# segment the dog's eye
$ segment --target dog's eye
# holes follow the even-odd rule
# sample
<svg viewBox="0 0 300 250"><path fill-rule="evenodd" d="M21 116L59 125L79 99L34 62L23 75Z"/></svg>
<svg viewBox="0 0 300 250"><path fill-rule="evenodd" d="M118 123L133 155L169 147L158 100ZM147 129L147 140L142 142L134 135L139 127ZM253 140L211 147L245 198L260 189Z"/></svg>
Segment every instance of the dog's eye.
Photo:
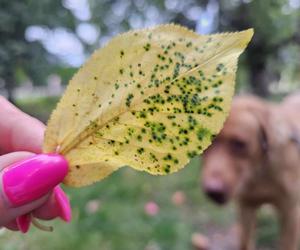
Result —
<svg viewBox="0 0 300 250"><path fill-rule="evenodd" d="M234 153L243 154L246 152L247 146L246 142L243 141L238 139L233 139L229 141L230 147L231 149Z"/></svg>

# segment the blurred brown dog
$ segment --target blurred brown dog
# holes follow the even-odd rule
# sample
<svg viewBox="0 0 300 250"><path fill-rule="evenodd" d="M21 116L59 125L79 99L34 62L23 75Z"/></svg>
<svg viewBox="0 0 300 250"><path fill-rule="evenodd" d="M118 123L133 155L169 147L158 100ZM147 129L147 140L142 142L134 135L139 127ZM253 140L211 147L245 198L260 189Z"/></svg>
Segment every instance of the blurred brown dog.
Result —
<svg viewBox="0 0 300 250"><path fill-rule="evenodd" d="M225 124L223 129L211 146L206 151L203 158L203 164L202 184L205 192L211 199L220 204L227 202L230 198L235 198L239 209L240 229L240 250L246 250L255 249L254 237L256 210L265 203L273 204L278 212L281 226L281 232L279 246L280 250L297 250L300 231L300 125L300 93L288 97L280 104L272 104L253 96L242 96L234 99L230 115Z"/></svg>

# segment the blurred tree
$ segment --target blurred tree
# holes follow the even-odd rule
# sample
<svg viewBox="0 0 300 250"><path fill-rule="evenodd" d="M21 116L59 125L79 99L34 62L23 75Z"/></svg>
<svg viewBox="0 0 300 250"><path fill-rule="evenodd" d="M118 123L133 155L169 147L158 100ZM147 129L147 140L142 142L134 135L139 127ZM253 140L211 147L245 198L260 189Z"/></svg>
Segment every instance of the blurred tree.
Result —
<svg viewBox="0 0 300 250"><path fill-rule="evenodd" d="M284 51L289 54L289 60L294 56L300 58L300 13L299 9L300 5L300 0L296 6L297 1L275 0L266 0L262 1L258 0L249 1L225 1L220 1L220 17L219 30L239 30L251 27L255 28L255 34L254 38L246 52L246 59L245 64L248 69L249 83L256 94L267 97L270 93L270 85L272 81L278 81L282 72L286 66L286 57L284 57ZM296 66L290 76L299 77L298 70ZM291 45L297 46L298 50L291 49ZM300 66L299 61L297 66Z"/></svg>
<svg viewBox="0 0 300 250"><path fill-rule="evenodd" d="M30 42L25 39L25 29L31 25L38 24L50 28L61 26L64 26L70 29L74 29L75 25L73 16L69 10L62 8L60 0L46 0L42 1L26 0L20 1L0 0L0 7L0 76L4 81L6 89L8 93L8 98L13 101L12 91L16 86L19 78L28 78L37 84L41 84L45 82L45 76L52 70L49 61L56 59L38 42Z"/></svg>

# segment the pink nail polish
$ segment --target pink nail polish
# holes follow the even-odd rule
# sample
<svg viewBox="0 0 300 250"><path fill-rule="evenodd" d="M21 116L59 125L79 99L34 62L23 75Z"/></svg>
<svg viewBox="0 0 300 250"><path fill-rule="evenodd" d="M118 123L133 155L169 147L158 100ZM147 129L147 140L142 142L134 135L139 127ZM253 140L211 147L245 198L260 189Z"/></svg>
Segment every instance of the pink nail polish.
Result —
<svg viewBox="0 0 300 250"><path fill-rule="evenodd" d="M30 227L31 221L31 215L29 214L24 214L26 215L22 215L16 218L16 222L20 231L23 233L29 232L28 231Z"/></svg>
<svg viewBox="0 0 300 250"><path fill-rule="evenodd" d="M63 156L56 154L39 154L23 161L14 164L3 171L3 189L12 206L20 206L40 198L46 194L63 180L67 173L68 169L68 164L66 160Z"/></svg>
<svg viewBox="0 0 300 250"><path fill-rule="evenodd" d="M58 209L58 216L62 219L67 222L70 222L71 220L72 215L71 214L71 208L70 203L68 198L61 188L58 186L54 188L54 196L57 203Z"/></svg>

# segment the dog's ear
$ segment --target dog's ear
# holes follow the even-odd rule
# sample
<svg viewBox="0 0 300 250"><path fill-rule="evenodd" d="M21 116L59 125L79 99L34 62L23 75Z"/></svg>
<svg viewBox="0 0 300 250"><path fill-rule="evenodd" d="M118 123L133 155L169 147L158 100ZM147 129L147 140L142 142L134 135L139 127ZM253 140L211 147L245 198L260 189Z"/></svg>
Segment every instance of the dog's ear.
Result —
<svg viewBox="0 0 300 250"><path fill-rule="evenodd" d="M266 129L264 125L262 124L260 124L259 133L258 135L260 144L263 152L267 152L269 147L268 139Z"/></svg>
<svg viewBox="0 0 300 250"><path fill-rule="evenodd" d="M282 111L277 104L271 103L262 99L258 97L253 96L235 97L234 105L241 108L242 110L247 111L257 120L258 126L257 139L261 147L260 147L263 153L276 152L272 150L276 148L279 149L288 142L290 141L291 135L291 131L287 122L283 117Z"/></svg>
<svg viewBox="0 0 300 250"><path fill-rule="evenodd" d="M257 141L259 145L259 150L264 153L268 151L271 144L271 140L272 134L269 135L270 131L270 118L271 108L269 103L262 99L258 97L250 95L249 96L239 96L234 99L234 104L236 108L248 113L255 119L258 125L258 128L255 136Z"/></svg>
<svg viewBox="0 0 300 250"><path fill-rule="evenodd" d="M258 135L258 140L262 150L262 152L267 153L267 152L269 148L270 139L268 135L268 133L271 131L267 131L270 129L269 122L270 115L269 114L268 109L266 106L265 108L257 110L255 113L259 126Z"/></svg>
<svg viewBox="0 0 300 250"><path fill-rule="evenodd" d="M248 110L253 114L257 121L259 127L257 135L258 141L261 147L262 152L266 153L269 149L272 138L269 138L273 136L269 134L273 132L270 131L271 123L270 118L271 120L271 112L270 107L267 102L265 102L262 100L257 99L254 103L254 101L248 106Z"/></svg>
<svg viewBox="0 0 300 250"><path fill-rule="evenodd" d="M278 112L276 112L277 107L269 104L265 102L261 106L255 108L254 114L256 117L259 124L259 130L258 134L259 142L261 146L263 152L266 153L270 150L271 147L276 147L284 145L288 141L290 137L290 130L289 130L286 122Z"/></svg>

